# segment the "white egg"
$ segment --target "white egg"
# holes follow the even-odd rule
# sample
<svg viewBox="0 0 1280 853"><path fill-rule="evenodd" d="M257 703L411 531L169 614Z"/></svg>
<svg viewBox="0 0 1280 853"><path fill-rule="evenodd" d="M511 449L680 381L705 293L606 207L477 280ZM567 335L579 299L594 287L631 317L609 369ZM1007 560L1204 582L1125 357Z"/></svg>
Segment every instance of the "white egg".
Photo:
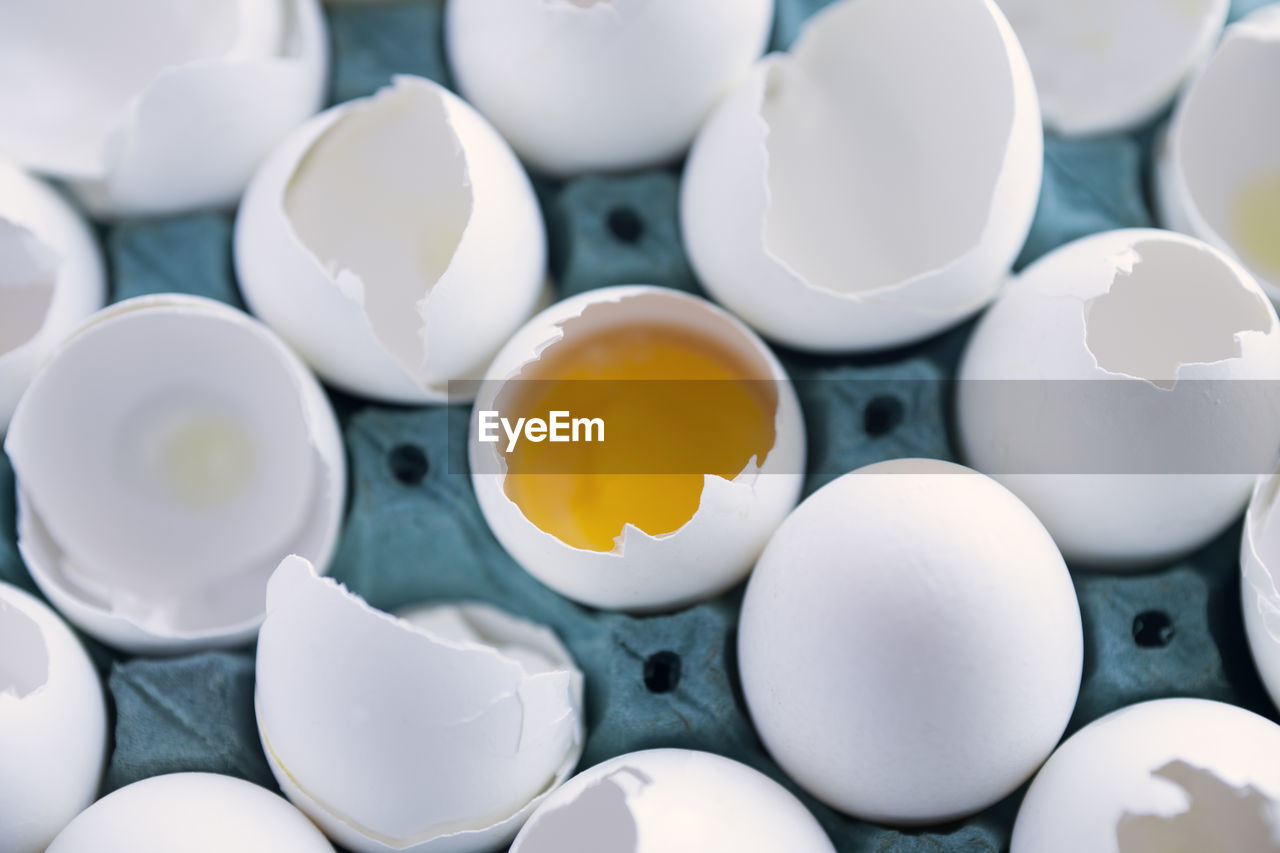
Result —
<svg viewBox="0 0 1280 853"><path fill-rule="evenodd" d="M327 77L328 41L318 0L112 0L46 0L36 3L6 2L0 43L0 152L37 171L65 180L97 216L159 215L234 204L261 159L291 130L321 107Z"/></svg>
<svg viewBox="0 0 1280 853"><path fill-rule="evenodd" d="M976 328L960 364L956 394L958 436L968 463L1004 483L1039 516L1069 561L1109 568L1138 567L1180 556L1217 535L1243 511L1255 475L1271 469L1280 440L1280 402L1268 383L1238 380L1280 380L1280 336L1275 311L1247 272L1220 252L1192 238L1168 232L1136 228L1090 236L1048 254L1015 278Z"/></svg>
<svg viewBox="0 0 1280 853"><path fill-rule="evenodd" d="M639 611L670 609L715 596L746 577L770 534L796 503L803 480L805 445L803 417L792 385L774 355L750 330L716 306L686 293L650 286L618 286L589 291L551 306L526 324L498 354L477 396L470 438L470 467L478 502L494 535L522 567L557 592L591 606ZM566 476L577 479L571 493L513 500L508 473L507 440L480 442L483 411L514 421L508 394L539 383L555 387L557 378L542 369L566 351L597 347L594 352L580 353L570 368L587 370L627 358L641 363L653 353L646 343L633 353L609 353L607 341L648 331L683 336L699 345L723 351L739 362L741 372L716 382L683 382L691 368L686 355L677 356L678 377L660 371L636 376L637 382L607 378L587 385L606 385L600 411L571 412L573 416L601 417L603 442L642 432L648 415L673 432L655 432L651 445L624 462L600 461L588 447L530 476L533 491ZM731 468L714 473L703 466L698 443L738 445L737 423L718 424L710 435L699 431L682 416L736 401L735 393L744 389L768 395L772 408L761 416L771 437L763 452L744 449ZM594 513L599 509L614 516L604 547L592 547L541 520L546 515ZM693 503L687 515L665 516L666 529L640 526L641 490L659 492L667 502L678 478L682 496L691 487ZM693 456L668 465L662 454L689 429ZM690 394L700 397L704 409L689 401Z"/></svg>
<svg viewBox="0 0 1280 853"><path fill-rule="evenodd" d="M1280 849L1280 728L1269 720L1235 706L1199 699L1164 699L1123 708L1083 728L1059 747L1033 781L1021 806L1012 835L1011 853L1156 853L1160 851L1227 851L1273 853Z"/></svg>
<svg viewBox="0 0 1280 853"><path fill-rule="evenodd" d="M685 151L711 109L765 49L773 16L773 0L547 0L513 3L503 0L448 0L444 33L450 66L461 93L491 121L531 167L557 175L646 167L673 160Z"/></svg>
<svg viewBox="0 0 1280 853"><path fill-rule="evenodd" d="M1280 104L1275 100L1276 81L1280 79L1280 5L1266 5L1229 27L1219 47L1203 72L1187 87L1156 155L1156 195L1163 224L1202 239L1236 258L1255 276L1273 301L1280 301L1280 163Z"/></svg>
<svg viewBox="0 0 1280 853"><path fill-rule="evenodd" d="M84 318L104 305L106 286L104 263L96 241L86 224L69 204L49 187L6 162L0 161L0 435L4 431L21 394L46 357Z"/></svg>
<svg viewBox="0 0 1280 853"><path fill-rule="evenodd" d="M8 584L0 583L0 757L0 848L9 853L42 853L55 835L96 797L104 766L106 751L106 709L98 675L79 641L57 615L33 597Z"/></svg>
<svg viewBox="0 0 1280 853"><path fill-rule="evenodd" d="M18 546L35 582L66 617L83 630L119 650L156 653L240 644L251 640L263 618L266 582L281 558L296 550L326 565L335 547L345 496L345 457L336 419L317 381L275 335L242 312L208 299L170 294L126 300L95 315L54 353L21 400L4 444L17 476Z"/></svg>
<svg viewBox="0 0 1280 853"><path fill-rule="evenodd" d="M230 853L333 853L333 847L308 819L279 796L246 781L222 775L202 773L178 773L144 779L113 792L87 809L64 829L49 847L46 853Z"/></svg>
<svg viewBox="0 0 1280 853"><path fill-rule="evenodd" d="M1045 529L1016 497L991 479L958 465L934 460L897 460L864 467L837 479L805 500L777 530L755 569L743 603L737 646L743 690L755 726L774 759L800 786L837 809L866 820L897 824L939 823L975 812L1009 795L1031 775L1056 745L1073 710L1081 678L1083 645L1080 611L1066 566Z"/></svg>
<svg viewBox="0 0 1280 853"><path fill-rule="evenodd" d="M835 849L814 817L795 796L767 776L743 764L711 753L680 749L657 749L622 755L583 771L551 795L536 811L511 847L511 853L780 853L834 853Z"/></svg>
<svg viewBox="0 0 1280 853"><path fill-rule="evenodd" d="M324 380L354 393L401 403L443 402L449 395L449 380L478 378L502 343L533 313L544 289L546 242L541 215L529 181L509 147L476 111L436 83L413 77L402 77L376 95L333 108L297 130L266 161L248 189L235 226L235 262L241 288L252 310L289 342Z"/></svg>
<svg viewBox="0 0 1280 853"><path fill-rule="evenodd" d="M1247 638L1258 673L1273 702L1280 708L1280 573L1280 515L1277 492L1280 487L1280 472L1258 478L1245 517L1240 556L1242 609Z"/></svg>
<svg viewBox="0 0 1280 853"><path fill-rule="evenodd" d="M1225 26L1230 0L1089 0L1059 3L1036 0L997 0L1026 52L1034 76L1046 128L1068 135L1089 135L1126 131L1152 120L1174 98L1187 76L1206 61Z"/></svg>
<svg viewBox="0 0 1280 853"><path fill-rule="evenodd" d="M256 707L259 730L268 760L284 793L334 840L357 853L481 853L507 844L537 805L574 770L583 746L582 675L552 632L487 607L473 605L412 611L402 620L376 610L328 578L319 578L305 560L291 556L281 564L268 586L267 615L257 647Z"/></svg>
<svg viewBox="0 0 1280 853"><path fill-rule="evenodd" d="M682 231L695 271L712 295L768 337L795 348L824 352L871 350L916 341L960 321L990 300L1025 240L1037 202L1042 170L1042 133L1032 77L1011 28L990 0L842 0L815 15L789 54L767 56L716 110L701 131L686 166L681 205Z"/></svg>

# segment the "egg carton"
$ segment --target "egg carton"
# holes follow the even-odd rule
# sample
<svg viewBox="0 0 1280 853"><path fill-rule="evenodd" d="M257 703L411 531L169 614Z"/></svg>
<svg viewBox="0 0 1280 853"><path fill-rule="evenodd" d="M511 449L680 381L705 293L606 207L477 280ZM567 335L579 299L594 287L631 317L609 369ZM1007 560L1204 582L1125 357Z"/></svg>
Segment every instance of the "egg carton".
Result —
<svg viewBox="0 0 1280 853"><path fill-rule="evenodd" d="M758 768L796 792L819 819L839 851L1004 851L1023 790L964 822L909 831L879 827L840 815L795 788L765 752L748 718L736 676L735 629L742 589L673 614L643 617L587 610L551 592L514 564L490 533L472 492L465 456L469 411L456 407L402 408L368 403L334 392L350 463L350 497L342 539L330 573L379 609L438 599L484 600L555 629L586 674L587 741L582 766L640 749L669 746L710 750ZM1067 734L1114 709L1150 698L1192 696L1226 701L1277 719L1253 668L1239 615L1239 523L1199 551L1169 567L1137 575L1076 574L1074 580L1084 620L1084 681ZM206 771L230 774L277 790L260 747L254 716L254 659L252 649L159 659L123 656L90 641L91 654L106 673L114 708L114 738L105 791L165 772ZM945 388L970 329L968 324L916 347L871 357L822 358L781 350L778 356L796 381L807 423L811 457L806 496L843 471L903 455L954 459ZM561 297L610 284L649 283L700 293L681 245L677 223L678 169L657 169L624 176L534 182L550 229L552 271ZM1153 225L1146 184L1157 123L1130 134L1099 139L1045 141L1045 180L1036 219L1018 266L1074 238L1102 230ZM232 223L229 215L202 214L104 227L113 300L154 292L191 292L243 307L234 282L230 254ZM371 94L400 72L449 83L441 45L441 3L407 2L329 10L334 50L333 103ZM0 578L35 591L16 551L13 471L0 454ZM824 0L778 0L773 43L784 48ZM1265 3L1248 0L1232 5L1234 19Z"/></svg>

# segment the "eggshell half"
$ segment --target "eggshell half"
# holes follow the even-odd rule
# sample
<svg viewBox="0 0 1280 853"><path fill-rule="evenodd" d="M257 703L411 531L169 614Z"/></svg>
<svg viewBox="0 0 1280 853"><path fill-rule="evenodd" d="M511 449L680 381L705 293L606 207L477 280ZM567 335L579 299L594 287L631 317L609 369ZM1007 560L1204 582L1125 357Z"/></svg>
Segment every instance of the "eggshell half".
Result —
<svg viewBox="0 0 1280 853"><path fill-rule="evenodd" d="M1030 70L1009 24L990 0L842 0L815 14L790 53L766 56L712 114L693 147L685 171L681 205L682 231L695 271L710 293L764 335L788 346L821 353L872 350L916 341L958 322L991 299L1026 238L1037 202L1042 170L1042 131Z"/></svg>
<svg viewBox="0 0 1280 853"><path fill-rule="evenodd" d="M74 624L111 646L127 651L159 653L238 644L251 640L262 620L267 579L283 555L298 549L326 566L336 544L345 492L345 457L335 417L319 385L300 362L270 331L239 311L211 300L172 294L128 300L96 314L58 350L33 381L16 412L5 445L17 478L19 550L40 589Z"/></svg>
<svg viewBox="0 0 1280 853"><path fill-rule="evenodd" d="M8 584L0 583L0 756L0 848L9 853L42 853L57 833L96 798L106 756L106 711L99 677L78 639L56 614L37 599Z"/></svg>
<svg viewBox="0 0 1280 853"><path fill-rule="evenodd" d="M480 853L506 844L537 805L574 770L583 745L582 676L563 647L548 631L481 606L411 612L407 621L373 609L332 580L319 577L305 560L291 556L280 565L268 588L268 614L258 642L256 704L259 729L269 763L286 796L313 819L334 840L357 853ZM519 658L506 652L512 645L521 649Z"/></svg>
<svg viewBox="0 0 1280 853"><path fill-rule="evenodd" d="M1277 491L1280 487L1280 473L1258 478L1245 517L1240 556L1242 609L1247 638L1258 673L1273 702L1280 708L1280 588L1276 573L1280 568L1280 514L1277 510Z"/></svg>
<svg viewBox="0 0 1280 853"><path fill-rule="evenodd" d="M959 818L997 802L1027 780L1058 742L1073 711L1081 678L1083 646L1080 612L1067 568L1044 527L1016 497L993 480L960 466L935 460L896 460L863 467L830 483L805 500L775 532L748 583L739 625L738 657L744 695L757 731L776 762L804 789L835 808L867 821L896 824L934 823Z"/></svg>

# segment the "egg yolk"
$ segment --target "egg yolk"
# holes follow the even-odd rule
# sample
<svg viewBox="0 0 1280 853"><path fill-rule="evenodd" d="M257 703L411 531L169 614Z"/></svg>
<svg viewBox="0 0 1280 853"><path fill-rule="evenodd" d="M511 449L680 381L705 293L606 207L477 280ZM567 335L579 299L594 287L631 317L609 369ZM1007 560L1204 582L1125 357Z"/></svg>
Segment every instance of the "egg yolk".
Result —
<svg viewBox="0 0 1280 853"><path fill-rule="evenodd" d="M1234 212L1234 226L1245 261L1256 268L1280 275L1280 170L1250 182L1236 200Z"/></svg>
<svg viewBox="0 0 1280 853"><path fill-rule="evenodd" d="M504 492L532 523L574 548L610 552L627 522L652 536L673 532L690 520L699 507L705 474L733 479L755 458L761 465L773 444L778 389L763 367L709 336L654 324L616 328L555 343L503 390L498 403L504 418L535 417L546 419L554 410L603 421L603 440L554 443L522 440L509 450L505 438L500 446L507 462Z"/></svg>

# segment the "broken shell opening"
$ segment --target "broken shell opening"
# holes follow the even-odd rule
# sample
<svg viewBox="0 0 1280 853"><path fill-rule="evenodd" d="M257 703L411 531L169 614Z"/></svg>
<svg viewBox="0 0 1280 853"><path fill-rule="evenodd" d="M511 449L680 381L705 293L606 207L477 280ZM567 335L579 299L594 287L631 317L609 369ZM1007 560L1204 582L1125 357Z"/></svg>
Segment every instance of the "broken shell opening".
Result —
<svg viewBox="0 0 1280 853"><path fill-rule="evenodd" d="M640 771L629 767L623 767L592 783L568 803L546 811L530 822L518 845L519 853L595 853L601 851L624 853L637 851L639 834L635 817L627 803L631 795L651 783L651 779Z"/></svg>
<svg viewBox="0 0 1280 853"><path fill-rule="evenodd" d="M1151 776L1176 786L1187 795L1187 808L1171 815L1124 813L1117 826L1116 837L1119 853L1199 853L1203 851L1231 849L1253 853L1280 853L1280 804L1251 785L1232 786L1210 771L1176 759L1153 771Z"/></svg>
<svg viewBox="0 0 1280 853"><path fill-rule="evenodd" d="M4 600L0 600L0 647L7 650L6 654L0 656L0 698L8 697L22 699L44 686L49 677L49 656L42 630L33 618Z"/></svg>
<svg viewBox="0 0 1280 853"><path fill-rule="evenodd" d="M835 4L812 21L790 55L769 66L760 115L766 125L768 207L763 229L767 250L811 286L846 296L868 295L952 265L978 246L993 214L997 185L1004 167L1015 116L1015 90L1008 49L995 16L975 13L969 3L933 2L900 9L896 3L866 1Z"/></svg>
<svg viewBox="0 0 1280 853"><path fill-rule="evenodd" d="M25 228L0 218L0 357L28 343L43 327L52 303L59 265L56 254Z"/></svg>
<svg viewBox="0 0 1280 853"><path fill-rule="evenodd" d="M425 605L400 611L397 616L420 630L461 649L490 649L520 665L527 675L575 668L572 657L551 631L508 614L494 607L479 603Z"/></svg>
<svg viewBox="0 0 1280 853"><path fill-rule="evenodd" d="M1182 241L1141 240L1126 253L1115 258L1115 276L1106 292L1085 302L1085 344L1101 370L1143 380L1162 388L1172 388L1184 365L1216 363L1242 356L1241 335L1249 332L1270 333L1275 322L1266 300L1243 279L1241 271L1211 249Z"/></svg>

